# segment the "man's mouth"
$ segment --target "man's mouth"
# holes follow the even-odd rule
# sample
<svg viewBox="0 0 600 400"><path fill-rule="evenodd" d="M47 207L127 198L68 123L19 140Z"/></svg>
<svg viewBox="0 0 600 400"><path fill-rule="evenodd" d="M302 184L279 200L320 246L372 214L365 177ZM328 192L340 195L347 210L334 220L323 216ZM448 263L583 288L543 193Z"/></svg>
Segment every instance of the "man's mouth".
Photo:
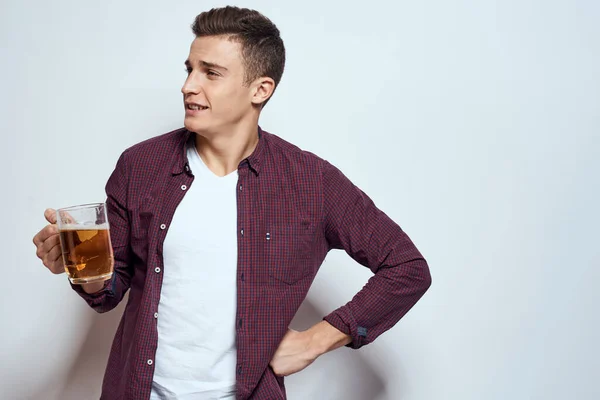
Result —
<svg viewBox="0 0 600 400"><path fill-rule="evenodd" d="M190 103L186 104L186 109L191 110L204 110L208 109L208 107L193 103Z"/></svg>

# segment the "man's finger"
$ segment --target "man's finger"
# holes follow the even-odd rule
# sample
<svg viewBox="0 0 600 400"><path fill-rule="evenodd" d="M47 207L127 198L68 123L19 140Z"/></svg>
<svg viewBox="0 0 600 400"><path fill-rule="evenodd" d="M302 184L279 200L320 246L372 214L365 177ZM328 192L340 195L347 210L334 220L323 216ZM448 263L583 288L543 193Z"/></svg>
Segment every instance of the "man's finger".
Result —
<svg viewBox="0 0 600 400"><path fill-rule="evenodd" d="M58 228L54 225L48 225L42 229L34 238L34 244L39 247L44 244L45 241L50 237L56 235L58 235Z"/></svg>
<svg viewBox="0 0 600 400"><path fill-rule="evenodd" d="M60 244L53 247L48 251L47 255L47 259L51 262L55 262L61 258L62 254L62 250Z"/></svg>
<svg viewBox="0 0 600 400"><path fill-rule="evenodd" d="M43 252L43 246L36 246L36 256L41 259L43 259L43 257L45 254Z"/></svg>
<svg viewBox="0 0 600 400"><path fill-rule="evenodd" d="M42 259L43 265L49 270L53 273L56 274L57 272L55 271L54 264L53 262L49 261L48 256L48 254L46 254Z"/></svg>
<svg viewBox="0 0 600 400"><path fill-rule="evenodd" d="M41 237L43 230L46 228L44 228L38 232L33 238L33 242L36 247L40 247L42 245L43 241L42 242Z"/></svg>
<svg viewBox="0 0 600 400"><path fill-rule="evenodd" d="M59 259L54 259L52 258L56 257L56 253L53 248L53 251L45 255L42 260L44 265L53 273L55 274L59 274L65 272L64 269L64 264L62 263L62 259L58 258Z"/></svg>
<svg viewBox="0 0 600 400"><path fill-rule="evenodd" d="M61 251L59 247L55 247L47 254L45 258L45 262L48 268L55 274L57 274L65 272Z"/></svg>
<svg viewBox="0 0 600 400"><path fill-rule="evenodd" d="M53 208L49 208L45 210L44 215L46 219L49 223L54 224L57 222L56 214L56 210L52 209Z"/></svg>
<svg viewBox="0 0 600 400"><path fill-rule="evenodd" d="M50 252L56 245L60 248L60 236L57 234L55 234L50 236L42 243L43 247L43 251L46 253Z"/></svg>

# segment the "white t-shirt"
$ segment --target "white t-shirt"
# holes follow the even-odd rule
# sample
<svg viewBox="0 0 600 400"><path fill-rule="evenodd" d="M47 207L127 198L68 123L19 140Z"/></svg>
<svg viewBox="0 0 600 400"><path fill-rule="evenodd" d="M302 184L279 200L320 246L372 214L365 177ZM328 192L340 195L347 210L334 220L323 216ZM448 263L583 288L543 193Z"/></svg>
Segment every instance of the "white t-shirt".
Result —
<svg viewBox="0 0 600 400"><path fill-rule="evenodd" d="M188 149L188 161L195 178L175 213L163 245L164 273L158 312L158 342L151 396L151 400L188 400L235 399L235 382L236 348L235 341L237 246L237 218L236 189L238 177L237 170L224 177L218 177L204 165L193 143Z"/></svg>

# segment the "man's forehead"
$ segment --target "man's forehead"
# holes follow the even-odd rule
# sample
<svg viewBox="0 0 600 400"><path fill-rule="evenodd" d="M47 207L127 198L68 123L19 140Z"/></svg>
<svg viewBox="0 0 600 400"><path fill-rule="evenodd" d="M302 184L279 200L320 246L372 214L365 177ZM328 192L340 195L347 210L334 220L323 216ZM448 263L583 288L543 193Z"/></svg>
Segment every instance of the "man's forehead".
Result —
<svg viewBox="0 0 600 400"><path fill-rule="evenodd" d="M222 65L239 63L241 60L240 56L241 48L239 43L230 39L226 36L208 36L204 37L199 37L195 38L190 47L189 61L195 63L202 61L216 63Z"/></svg>

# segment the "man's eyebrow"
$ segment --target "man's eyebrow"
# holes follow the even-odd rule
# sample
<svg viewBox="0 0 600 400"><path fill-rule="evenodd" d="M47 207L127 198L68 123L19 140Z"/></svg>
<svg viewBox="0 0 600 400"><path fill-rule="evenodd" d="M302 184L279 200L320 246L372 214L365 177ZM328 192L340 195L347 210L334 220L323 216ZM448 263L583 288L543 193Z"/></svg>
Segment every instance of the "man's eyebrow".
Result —
<svg viewBox="0 0 600 400"><path fill-rule="evenodd" d="M199 61L199 65L206 68L211 68L220 70L224 71L228 71L229 70L225 67L215 63L204 61L200 60L202 61ZM186 67L190 68L191 67L191 63L188 58L185 62Z"/></svg>

